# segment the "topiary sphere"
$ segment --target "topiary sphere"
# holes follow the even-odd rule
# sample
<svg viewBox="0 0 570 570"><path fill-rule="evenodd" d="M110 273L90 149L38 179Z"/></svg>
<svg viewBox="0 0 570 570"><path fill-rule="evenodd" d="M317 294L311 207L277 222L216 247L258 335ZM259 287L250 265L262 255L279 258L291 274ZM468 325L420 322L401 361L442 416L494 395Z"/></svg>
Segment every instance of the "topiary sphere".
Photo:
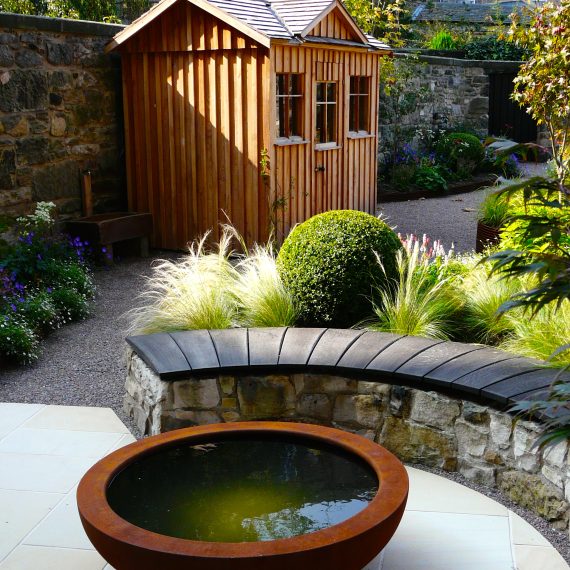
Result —
<svg viewBox="0 0 570 570"><path fill-rule="evenodd" d="M338 210L317 215L294 228L284 242L277 259L278 270L285 285L292 295L300 312L300 320L304 325L352 326L372 313L371 299L375 286L381 286L396 277L395 253L401 246L399 238L385 222L369 214L351 210ZM384 271L378 262L375 252L379 255Z"/></svg>

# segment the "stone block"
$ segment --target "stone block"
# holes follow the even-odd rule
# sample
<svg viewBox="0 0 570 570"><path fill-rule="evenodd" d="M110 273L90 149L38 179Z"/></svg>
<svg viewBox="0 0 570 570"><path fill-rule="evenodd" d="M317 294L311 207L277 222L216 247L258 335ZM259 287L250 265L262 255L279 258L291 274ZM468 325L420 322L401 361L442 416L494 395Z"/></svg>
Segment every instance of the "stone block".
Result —
<svg viewBox="0 0 570 570"><path fill-rule="evenodd" d="M161 380L159 376L155 373L134 353L130 352L127 358L127 375L125 387L134 400L140 403L147 402L149 406L153 407L165 402L167 400L170 388L170 384Z"/></svg>
<svg viewBox="0 0 570 570"><path fill-rule="evenodd" d="M333 376L323 375L304 374L304 382L303 391L312 394L316 393L337 394L341 393L346 394L351 394L356 393L358 382L355 380Z"/></svg>
<svg viewBox="0 0 570 570"><path fill-rule="evenodd" d="M0 111L7 113L11 113L21 111L46 109L48 105L48 95L47 74L42 71L34 71L13 70L4 73L0 81Z"/></svg>
<svg viewBox="0 0 570 570"><path fill-rule="evenodd" d="M379 439L379 443L395 454L404 462L418 463L451 471L455 471L457 464L457 455L455 442L452 436L432 428L410 424L403 419L390 417L385 420L381 435Z"/></svg>
<svg viewBox="0 0 570 570"><path fill-rule="evenodd" d="M5 45L0 45L0 68L4 68L11 67L14 63L14 55L12 49Z"/></svg>
<svg viewBox="0 0 570 570"><path fill-rule="evenodd" d="M178 381L173 382L174 408L189 408L210 409L218 406L220 402L220 396L216 379L188 379L190 380Z"/></svg>
<svg viewBox="0 0 570 570"><path fill-rule="evenodd" d="M9 149L0 150L0 189L12 189L14 184L13 176L16 170L15 159L16 154L13 149L7 148Z"/></svg>
<svg viewBox="0 0 570 570"><path fill-rule="evenodd" d="M501 450L508 449L510 446L510 442L513 426L513 421L509 415L493 412L490 416L490 445Z"/></svg>
<svg viewBox="0 0 570 570"><path fill-rule="evenodd" d="M410 414L410 419L418 423L444 430L451 428L456 418L460 415L461 411L460 405L456 400L452 400L437 393L433 392L425 392L418 390L414 390L411 401Z"/></svg>
<svg viewBox="0 0 570 570"><path fill-rule="evenodd" d="M161 417L161 431L163 432L200 425L212 424L221 422L221 418L216 412L203 410L194 410L190 411L184 410L175 410L177 411L165 413Z"/></svg>
<svg viewBox="0 0 570 570"><path fill-rule="evenodd" d="M455 425L455 433L457 438L458 452L460 456L469 455L473 457L482 458L488 442L489 429L483 427L470 424L462 420L458 420Z"/></svg>
<svg viewBox="0 0 570 570"><path fill-rule="evenodd" d="M50 131L50 135L57 137L61 137L65 135L67 126L66 121L64 117L60 117L54 116L56 117L52 117Z"/></svg>
<svg viewBox="0 0 570 570"><path fill-rule="evenodd" d="M468 422L478 424L487 424L489 421L489 411L487 407L475 404L471 402L465 402L463 406L462 417Z"/></svg>
<svg viewBox="0 0 570 570"><path fill-rule="evenodd" d="M378 428L382 420L381 405L381 399L372 395L338 395L335 400L333 414L333 420L336 422L362 426L369 428Z"/></svg>
<svg viewBox="0 0 570 570"><path fill-rule="evenodd" d="M241 412L244 419L280 418L293 415L295 411L295 391L291 381L288 376L269 376L265 377L244 377L238 379L237 392Z"/></svg>
<svg viewBox="0 0 570 570"><path fill-rule="evenodd" d="M80 190L79 167L75 161L66 161L36 170L33 175L33 196L35 201L48 201L60 198L80 198Z"/></svg>
<svg viewBox="0 0 570 570"><path fill-rule="evenodd" d="M489 108L489 101L488 97L475 97L470 100L467 111L467 115L475 116L484 114L487 115Z"/></svg>
<svg viewBox="0 0 570 570"><path fill-rule="evenodd" d="M296 411L301 416L319 419L322 420L331 420L332 405L329 397L325 394L301 394L298 398Z"/></svg>
<svg viewBox="0 0 570 570"><path fill-rule="evenodd" d="M568 449L568 443L565 441L546 447L543 452L543 458L546 464L553 467L561 469L566 465L566 461Z"/></svg>
<svg viewBox="0 0 570 570"><path fill-rule="evenodd" d="M47 44L47 61L53 65L70 65L73 61L73 47L68 44L57 43L49 41L48 40Z"/></svg>
<svg viewBox="0 0 570 570"><path fill-rule="evenodd" d="M544 481L540 476L516 471L508 471L499 475L498 480L498 487L502 491L513 501L522 506L531 510L550 521L566 519L568 508L561 490L549 482Z"/></svg>
<svg viewBox="0 0 570 570"><path fill-rule="evenodd" d="M221 403L221 407L224 408L236 408L238 403L237 398L233 397L223 397Z"/></svg>
<svg viewBox="0 0 570 570"><path fill-rule="evenodd" d="M231 422L235 422L240 420L240 416L238 412L234 411L225 411L223 412L222 413L222 417L224 421L229 423Z"/></svg>
<svg viewBox="0 0 570 570"><path fill-rule="evenodd" d="M459 462L459 471L465 478L478 484L490 487L494 487L496 483L496 468L488 466L473 464L460 459Z"/></svg>
<svg viewBox="0 0 570 570"><path fill-rule="evenodd" d="M516 423L513 435L513 448L516 467L530 473L538 471L540 464L540 458L536 446L536 442L541 432L536 425L530 422L521 422Z"/></svg>
<svg viewBox="0 0 570 570"><path fill-rule="evenodd" d="M28 49L23 49L16 52L15 59L16 65L21 68L36 68L42 66L44 60L41 55L34 50Z"/></svg>
<svg viewBox="0 0 570 570"><path fill-rule="evenodd" d="M549 481L561 490L564 490L565 477L564 473L561 468L554 467L550 465L543 465L541 469L542 475Z"/></svg>
<svg viewBox="0 0 570 570"><path fill-rule="evenodd" d="M223 396L229 396L235 394L236 379L232 376L221 376L219 379L220 386Z"/></svg>
<svg viewBox="0 0 570 570"><path fill-rule="evenodd" d="M413 391L405 387L396 385L392 387L389 404L389 408L390 414L399 417L405 415L409 407L409 404Z"/></svg>
<svg viewBox="0 0 570 570"><path fill-rule="evenodd" d="M391 391L392 387L391 385L374 382L359 381L358 383L357 390L358 394L366 394L375 395L379 397L383 400L389 398Z"/></svg>

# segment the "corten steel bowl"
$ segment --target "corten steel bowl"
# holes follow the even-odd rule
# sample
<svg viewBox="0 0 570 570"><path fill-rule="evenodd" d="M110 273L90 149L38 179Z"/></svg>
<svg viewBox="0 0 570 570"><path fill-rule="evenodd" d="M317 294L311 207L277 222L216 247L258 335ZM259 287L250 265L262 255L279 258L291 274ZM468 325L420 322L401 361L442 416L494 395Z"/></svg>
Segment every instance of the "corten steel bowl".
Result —
<svg viewBox="0 0 570 570"><path fill-rule="evenodd" d="M401 462L384 448L360 436L327 427L296 423L268 422L243 422L209 425L178 430L145 439L120 449L101 460L88 471L81 481L77 493L78 507L83 526L90 540L102 556L117 570L195 569L212 570L296 570L324 568L343 570L360 570L380 552L392 537L400 522L407 500L409 485L408 476ZM188 540L154 533L129 523L114 512L107 501L106 492L113 478L128 465L163 448L175 446L183 443L202 444L225 436L236 437L242 436L270 435L308 442L313 441L336 446L360 457L372 467L379 481L379 490L367 507L349 519L321 530L289 538L255 542L231 543Z"/></svg>

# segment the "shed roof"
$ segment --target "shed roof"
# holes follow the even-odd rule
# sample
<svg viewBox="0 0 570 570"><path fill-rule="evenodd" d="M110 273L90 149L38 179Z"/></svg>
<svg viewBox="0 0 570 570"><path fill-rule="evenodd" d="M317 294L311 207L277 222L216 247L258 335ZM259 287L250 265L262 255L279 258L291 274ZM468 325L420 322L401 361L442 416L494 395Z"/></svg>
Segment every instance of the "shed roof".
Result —
<svg viewBox="0 0 570 570"><path fill-rule="evenodd" d="M185 0L221 18L229 25L235 27L248 36L264 45L268 46L271 39L292 40L303 41L308 32L322 19L337 7L346 17L347 25L351 27L361 44L373 49L389 50L390 48L369 35L365 35L356 25L340 0ZM113 49L128 39L179 0L162 0L118 34L107 49Z"/></svg>

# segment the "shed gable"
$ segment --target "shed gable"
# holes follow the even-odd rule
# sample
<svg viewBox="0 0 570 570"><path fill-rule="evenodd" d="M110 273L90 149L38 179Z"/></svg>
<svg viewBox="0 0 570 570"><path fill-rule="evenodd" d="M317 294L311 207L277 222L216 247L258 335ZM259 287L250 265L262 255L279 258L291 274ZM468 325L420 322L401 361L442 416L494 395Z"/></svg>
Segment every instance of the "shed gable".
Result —
<svg viewBox="0 0 570 570"><path fill-rule="evenodd" d="M212 15L186 1L182 1L175 4L139 31L121 46L121 50L127 53L146 53L204 51L223 49L234 49L245 48L246 44L250 44L252 40Z"/></svg>
<svg viewBox="0 0 570 570"><path fill-rule="evenodd" d="M308 39L311 37L322 37L360 42L362 41L361 35L357 34L354 28L347 20L345 14L336 6L332 11L327 14L324 18L317 22L315 26L308 31L305 37Z"/></svg>

